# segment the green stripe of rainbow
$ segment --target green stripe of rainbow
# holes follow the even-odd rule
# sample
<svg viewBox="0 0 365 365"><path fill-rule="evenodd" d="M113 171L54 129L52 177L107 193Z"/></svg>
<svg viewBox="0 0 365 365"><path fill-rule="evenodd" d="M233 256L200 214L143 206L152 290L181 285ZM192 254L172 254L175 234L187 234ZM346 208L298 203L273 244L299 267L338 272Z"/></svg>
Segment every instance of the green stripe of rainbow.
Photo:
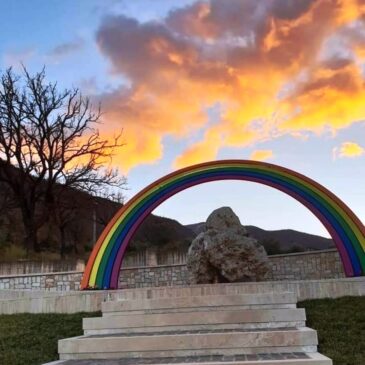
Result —
<svg viewBox="0 0 365 365"><path fill-rule="evenodd" d="M275 165L261 162L242 160L221 160L191 166L172 173L151 184L136 195L121 208L109 223L99 238L87 263L81 284L81 288L115 289L118 285L119 273L125 251L133 235L139 226L153 209L174 194L195 185L216 180L239 180L252 181L270 186L288 194L303 204L314 213L327 229L332 237L341 256L345 271L347 276L360 276L365 274L365 227L356 216L339 198L319 184L305 176L288 169Z"/></svg>

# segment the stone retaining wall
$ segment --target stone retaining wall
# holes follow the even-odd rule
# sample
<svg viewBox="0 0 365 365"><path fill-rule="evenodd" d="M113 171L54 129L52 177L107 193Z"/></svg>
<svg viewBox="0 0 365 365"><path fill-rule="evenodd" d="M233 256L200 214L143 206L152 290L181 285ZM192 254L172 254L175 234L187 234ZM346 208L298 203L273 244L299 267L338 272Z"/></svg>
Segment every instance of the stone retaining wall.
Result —
<svg viewBox="0 0 365 365"><path fill-rule="evenodd" d="M121 270L120 274L119 283L119 288L136 288L149 287L172 286L188 285L188 272L185 264L181 264L179 265L164 265L152 267L126 268Z"/></svg>
<svg viewBox="0 0 365 365"><path fill-rule="evenodd" d="M340 278L345 276L343 270L341 261L338 252L334 250L321 251L270 256L270 263L272 270L266 280L300 280ZM168 265L122 268L119 283L119 288L137 288L146 287L177 286L186 285L188 282L188 273L185 264L176 264L172 265ZM82 273L77 271L65 272L41 274L32 274L0 277L0 289L29 289L33 290L44 289L51 291L63 291L78 290Z"/></svg>
<svg viewBox="0 0 365 365"><path fill-rule="evenodd" d="M185 295L189 296L210 295L222 295L275 292L292 292L296 294L299 301L309 299L332 298L347 296L365 296L365 277L353 278L318 280L262 282L254 283L215 284L207 285L192 285L188 286L133 289L106 291L101 290L96 291L60 292L20 290L0 290L0 314L27 313L60 313L91 312L100 310L102 302L106 300L156 298L173 297Z"/></svg>
<svg viewBox="0 0 365 365"><path fill-rule="evenodd" d="M270 280L297 280L320 279L341 278L345 276L341 259L337 249L330 249L332 250L313 251L269 256L269 259L272 271L268 278Z"/></svg>
<svg viewBox="0 0 365 365"><path fill-rule="evenodd" d="M16 275L4 277L0 277L0 299L1 297L1 290L4 289L27 290L37 290L60 291L66 291L79 290L82 274L82 272L60 272L58 273L34 274L20 275Z"/></svg>
<svg viewBox="0 0 365 365"><path fill-rule="evenodd" d="M341 260L337 250L322 250L324 251L307 252L278 255L269 256L269 262L271 267L271 271L265 280L299 280L322 279L340 278L345 277ZM157 287L162 286L175 286L186 285L188 282L188 274L185 263L177 265L165 265L150 267L145 267L125 268L121 270L119 285L122 288Z"/></svg>

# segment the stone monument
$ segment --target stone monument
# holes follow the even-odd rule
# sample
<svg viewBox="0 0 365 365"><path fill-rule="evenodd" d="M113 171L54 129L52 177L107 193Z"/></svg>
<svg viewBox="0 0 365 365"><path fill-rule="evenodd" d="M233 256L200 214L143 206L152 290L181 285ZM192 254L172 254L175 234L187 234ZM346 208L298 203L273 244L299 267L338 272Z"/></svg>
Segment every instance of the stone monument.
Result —
<svg viewBox="0 0 365 365"><path fill-rule="evenodd" d="M212 212L206 221L205 230L195 238L189 248L187 259L187 266L190 277L191 284L198 284L226 282L238 282L259 281L264 279L269 270L268 260L266 252L263 246L259 244L257 240L248 236L246 229L241 224L240 220L230 207L222 207Z"/></svg>

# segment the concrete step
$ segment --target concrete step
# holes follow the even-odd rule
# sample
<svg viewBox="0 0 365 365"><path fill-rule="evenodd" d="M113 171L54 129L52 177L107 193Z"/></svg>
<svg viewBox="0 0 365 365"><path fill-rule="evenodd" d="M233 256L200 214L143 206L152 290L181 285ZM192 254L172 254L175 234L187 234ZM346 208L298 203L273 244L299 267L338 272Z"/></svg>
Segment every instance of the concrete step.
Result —
<svg viewBox="0 0 365 365"><path fill-rule="evenodd" d="M273 287L273 282L246 282L244 283L207 284L200 284L184 286L176 286L156 287L125 289L117 291L113 294L114 299L119 300L130 300L171 298L182 297L216 295L232 295L253 294L272 293L294 291L286 282L281 282L279 286L277 282L274 290ZM280 286L279 290L276 288Z"/></svg>
<svg viewBox="0 0 365 365"><path fill-rule="evenodd" d="M85 335L99 334L122 333L138 333L187 330L230 329L248 329L271 328L294 327L304 327L306 318L304 309L292 308L287 309L262 309L216 310L213 314L211 310L176 313L164 313L119 315L107 316L96 318L83 318L83 327Z"/></svg>
<svg viewBox="0 0 365 365"><path fill-rule="evenodd" d="M209 310L240 309L247 308L296 308L297 297L292 293L287 292L283 293L244 294L228 295L216 295L186 296L170 298L129 300L107 301L102 303L102 309L103 315L128 314L126 315L137 314L143 312L149 312L160 313L169 312L173 313L185 311L196 311L199 307L201 311L209 308Z"/></svg>
<svg viewBox="0 0 365 365"><path fill-rule="evenodd" d="M178 357L158 359L150 358L133 358L115 359L85 360L61 360L43 365L183 365L267 365L332 365L332 361L328 358L316 352L314 353L300 353L295 353L280 354L276 353L227 356L222 356L216 355L185 358L186 357L180 358Z"/></svg>
<svg viewBox="0 0 365 365"><path fill-rule="evenodd" d="M261 330L241 330L218 332L190 333L178 334L179 333L140 335L127 334L119 335L83 336L60 340L58 347L60 359L113 359L150 357L155 358L219 355L225 356L267 353L286 353L301 352L310 353L317 352L317 335L315 331L306 327L292 328Z"/></svg>

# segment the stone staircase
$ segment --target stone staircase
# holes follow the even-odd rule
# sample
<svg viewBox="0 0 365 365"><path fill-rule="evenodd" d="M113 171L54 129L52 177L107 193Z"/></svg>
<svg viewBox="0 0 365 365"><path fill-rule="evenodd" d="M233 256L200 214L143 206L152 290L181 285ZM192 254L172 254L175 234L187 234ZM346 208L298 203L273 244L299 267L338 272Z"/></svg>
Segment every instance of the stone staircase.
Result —
<svg viewBox="0 0 365 365"><path fill-rule="evenodd" d="M154 295L115 301L107 301L102 304L102 318L85 318L83 322L84 336L59 340L59 364L70 365L99 364L105 365L164 364L193 364L272 365L276 364L297 365L331 365L332 361L317 352L317 332L305 326L305 311L296 307L297 299L293 293L255 293L218 295L214 293L190 296L188 292L182 290L179 294L172 297Z"/></svg>

